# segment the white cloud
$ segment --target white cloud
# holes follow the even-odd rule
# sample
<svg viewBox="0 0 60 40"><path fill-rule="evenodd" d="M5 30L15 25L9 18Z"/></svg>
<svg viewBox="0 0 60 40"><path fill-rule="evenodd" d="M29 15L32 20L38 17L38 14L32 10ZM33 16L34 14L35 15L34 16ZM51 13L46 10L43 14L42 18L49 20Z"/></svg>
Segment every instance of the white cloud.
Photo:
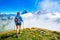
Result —
<svg viewBox="0 0 60 40"><path fill-rule="evenodd" d="M45 0L41 2L38 2L38 6L39 8L37 9L41 8L39 9L46 10L48 12L55 12L55 11L59 12L60 10L60 3L59 5L60 2L58 1L46 0Z"/></svg>
<svg viewBox="0 0 60 40"><path fill-rule="evenodd" d="M55 15L53 15L51 16L51 14L50 13L47 13L47 14L42 14L39 16L31 13L26 13L27 14L21 15L23 17L23 20L24 20L24 24L22 23L22 29L24 25L24 28L31 28L31 27L44 28L44 29L48 29L48 30L60 31L60 23L57 23L55 22L56 18L58 18L58 17L55 18L55 17L54 18L49 18ZM14 29L15 28L14 19L13 22L12 22L6 27L8 29L9 28L9 29ZM57 17L59 14L55 13ZM10 28L10 25L13 24ZM45 19L48 18L48 20ZM49 14L50 16L48 16ZM14 26L14 27L13 27ZM13 27L13 28L12 27Z"/></svg>
<svg viewBox="0 0 60 40"><path fill-rule="evenodd" d="M50 18L60 18L60 13L56 12L56 13L51 14L53 13L47 13L47 17ZM53 16L53 14L54 14L54 15Z"/></svg>
<svg viewBox="0 0 60 40"><path fill-rule="evenodd" d="M21 16L25 18L30 17L34 16L33 15L32 13L28 13L21 15Z"/></svg>
<svg viewBox="0 0 60 40"><path fill-rule="evenodd" d="M54 13L55 15L50 14L52 13L43 14L39 16L37 14L35 17L35 14L29 13L30 14L25 14L22 16L24 21L24 28L27 28L25 27L29 28L33 27L44 28L49 30L60 31L60 24L53 21L57 20L55 19L59 17L56 16L60 15L60 14ZM44 20L47 18L50 18L48 20ZM49 15L49 16L48 17L48 15ZM24 17L23 18L23 16L24 16ZM53 18L52 19L52 17L53 17ZM22 26L23 26L23 25L22 24ZM58 27L57 28L57 26L58 26Z"/></svg>
<svg viewBox="0 0 60 40"><path fill-rule="evenodd" d="M32 19L34 15L31 13L27 13L22 15L21 15L24 21L27 21Z"/></svg>

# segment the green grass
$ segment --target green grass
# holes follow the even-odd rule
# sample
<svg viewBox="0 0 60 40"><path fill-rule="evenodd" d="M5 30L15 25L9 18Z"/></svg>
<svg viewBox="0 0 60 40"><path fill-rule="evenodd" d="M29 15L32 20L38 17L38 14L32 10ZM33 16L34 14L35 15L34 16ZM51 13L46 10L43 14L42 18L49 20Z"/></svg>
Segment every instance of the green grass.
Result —
<svg viewBox="0 0 60 40"><path fill-rule="evenodd" d="M17 39L15 33L16 35L16 31L15 30L2 33L0 33L0 40L60 40L60 32L52 31L44 29L36 28L27 28L23 29L21 34L18 35L18 37ZM5 38L6 36L7 38ZM12 36L11 37L11 35L12 35ZM8 37L8 36L9 36L10 37Z"/></svg>

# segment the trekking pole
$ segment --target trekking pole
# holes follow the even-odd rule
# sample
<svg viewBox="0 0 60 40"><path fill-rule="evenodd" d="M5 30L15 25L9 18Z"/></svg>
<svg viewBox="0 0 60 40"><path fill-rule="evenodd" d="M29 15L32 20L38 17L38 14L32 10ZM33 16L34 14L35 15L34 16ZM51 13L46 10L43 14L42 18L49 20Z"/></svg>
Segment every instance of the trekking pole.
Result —
<svg viewBox="0 0 60 40"><path fill-rule="evenodd" d="M23 23L23 30L24 28L24 21Z"/></svg>

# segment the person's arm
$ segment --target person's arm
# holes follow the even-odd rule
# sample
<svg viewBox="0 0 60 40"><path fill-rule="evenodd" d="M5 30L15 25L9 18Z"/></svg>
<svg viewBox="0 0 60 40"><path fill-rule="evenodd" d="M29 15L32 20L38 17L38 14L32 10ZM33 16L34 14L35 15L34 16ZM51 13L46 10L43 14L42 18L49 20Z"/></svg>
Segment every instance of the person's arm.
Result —
<svg viewBox="0 0 60 40"><path fill-rule="evenodd" d="M21 16L20 18L23 23L23 20Z"/></svg>

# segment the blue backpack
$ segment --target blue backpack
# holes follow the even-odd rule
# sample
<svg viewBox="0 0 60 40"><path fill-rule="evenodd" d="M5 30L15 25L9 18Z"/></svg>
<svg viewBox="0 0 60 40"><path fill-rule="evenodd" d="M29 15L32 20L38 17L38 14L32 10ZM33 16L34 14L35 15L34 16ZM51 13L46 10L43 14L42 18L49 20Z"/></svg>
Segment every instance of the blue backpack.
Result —
<svg viewBox="0 0 60 40"><path fill-rule="evenodd" d="M21 17L20 16L16 16L15 18L15 22L18 23L22 22L23 21Z"/></svg>

